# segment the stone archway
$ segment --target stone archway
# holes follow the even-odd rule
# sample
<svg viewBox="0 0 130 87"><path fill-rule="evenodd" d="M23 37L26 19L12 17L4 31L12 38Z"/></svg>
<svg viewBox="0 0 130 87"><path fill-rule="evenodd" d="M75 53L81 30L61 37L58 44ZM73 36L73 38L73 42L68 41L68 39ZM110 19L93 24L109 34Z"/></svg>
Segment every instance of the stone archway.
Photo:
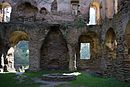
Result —
<svg viewBox="0 0 130 87"><path fill-rule="evenodd" d="M103 53L105 61L104 62L104 66L105 66L104 70L105 72L104 73L109 76L112 76L114 71L115 71L115 67L114 69L117 58L117 54L116 50L117 48L117 44L116 35L113 29L114 28L109 28L106 33L105 35L104 50L103 52L105 53Z"/></svg>
<svg viewBox="0 0 130 87"><path fill-rule="evenodd" d="M12 9L11 5L7 2L3 2L1 3L0 4L0 12L1 10L0 15L0 22L10 22L11 13Z"/></svg>
<svg viewBox="0 0 130 87"><path fill-rule="evenodd" d="M23 66L24 66L24 64L20 64L18 63L22 61L24 61L24 58L26 61L26 57L25 56L20 53L22 53L23 51L24 50L24 53L26 51L30 51L28 49L24 49L23 48L25 46L25 42L24 44L22 43L29 40L28 34L26 32L22 31L15 31L11 33L9 37L9 49L8 49L5 61L6 64L5 64L7 71L11 72L15 72L13 71L17 70ZM28 55L27 60L28 60L29 60L29 56ZM22 57L16 55L20 55L21 54L21 56ZM28 65L29 65L29 61L28 61ZM27 44L28 46L28 41ZM19 62L18 61L16 60L19 60Z"/></svg>
<svg viewBox="0 0 130 87"><path fill-rule="evenodd" d="M106 55L108 58L109 63L111 61L113 61L113 59L116 59L116 50L117 46L116 35L113 29L111 28L107 30L109 31L106 32L105 41L105 45Z"/></svg>
<svg viewBox="0 0 130 87"><path fill-rule="evenodd" d="M78 48L77 53L77 68L80 69L87 69L94 70L99 69L96 67L99 67L98 54L98 49L99 49L98 45L99 43L97 34L94 32L88 32L88 33L81 35L79 38ZM87 48L90 49L85 51L85 52L89 51L90 54L89 55L90 58L84 59L81 58L81 44L84 43L90 46Z"/></svg>
<svg viewBox="0 0 130 87"><path fill-rule="evenodd" d="M59 27L55 27L55 26L51 28L48 34L45 39L41 49L40 65L40 68L43 69L68 69L69 65L68 52L68 50L66 42L62 35L61 31L57 28Z"/></svg>
<svg viewBox="0 0 130 87"><path fill-rule="evenodd" d="M33 5L29 2L24 2L20 4L19 4L16 9L18 17L19 17L19 20L27 21L34 21L36 18L35 17L38 11L38 8ZM24 19L25 20L23 20L23 19Z"/></svg>
<svg viewBox="0 0 130 87"><path fill-rule="evenodd" d="M88 25L95 25L98 24L96 25L100 24L100 18L101 20L100 15L100 3L96 1L92 1L90 4L89 13L89 21Z"/></svg>

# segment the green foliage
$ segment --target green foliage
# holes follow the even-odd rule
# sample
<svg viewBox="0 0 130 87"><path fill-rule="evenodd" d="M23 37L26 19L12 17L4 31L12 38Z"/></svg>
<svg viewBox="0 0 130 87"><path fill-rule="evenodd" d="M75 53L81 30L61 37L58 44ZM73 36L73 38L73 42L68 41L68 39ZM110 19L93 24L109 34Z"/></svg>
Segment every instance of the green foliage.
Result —
<svg viewBox="0 0 130 87"><path fill-rule="evenodd" d="M77 80L71 82L71 86L72 85L71 87L80 87L80 86L87 87L130 87L130 84L116 80L112 78L103 78L97 77L84 73L83 73L77 77Z"/></svg>
<svg viewBox="0 0 130 87"><path fill-rule="evenodd" d="M62 70L43 70L45 71L31 72L33 71L29 72L26 72L25 75L31 77L39 77L43 75L44 74L59 73L65 73L66 71L66 73L70 71L64 70L60 71Z"/></svg>
<svg viewBox="0 0 130 87"><path fill-rule="evenodd" d="M0 87L39 87L39 85L35 83L30 79L32 78L27 78L23 80L25 81L21 82L20 82L16 79L16 75L14 74L7 73L3 74L0 74Z"/></svg>
<svg viewBox="0 0 130 87"><path fill-rule="evenodd" d="M104 78L93 76L84 72L82 72L81 75L77 76L77 79L73 81L68 82L68 84L63 84L55 87L130 87L130 83L122 82L112 78ZM18 77L14 74L10 74L8 73L4 74L0 74L0 87L39 87L40 84L36 84L31 78L37 77L41 77L43 74L56 73L63 73L67 72L65 73L69 72L65 70L66 71L62 71L58 70L58 71L53 70L51 71L46 71L32 72L28 72L24 74L19 76L18 78L21 80L22 78L22 80L20 83L16 78Z"/></svg>
<svg viewBox="0 0 130 87"><path fill-rule="evenodd" d="M79 28L77 29L85 27L86 25L84 20L82 16L78 16L78 18L77 16L73 23L65 22L61 24L62 29L64 29L65 30L69 28L69 26L76 28Z"/></svg>
<svg viewBox="0 0 130 87"><path fill-rule="evenodd" d="M64 30L68 29L69 23L65 22L62 24L62 27Z"/></svg>
<svg viewBox="0 0 130 87"><path fill-rule="evenodd" d="M84 17L80 16L76 18L74 22L74 26L76 26L76 28L79 28L77 29L85 27L85 23L83 18Z"/></svg>
<svg viewBox="0 0 130 87"><path fill-rule="evenodd" d="M56 86L57 87L130 87L130 83L122 82L112 78L102 78L90 75L86 73L82 73L82 74L78 76L76 80L72 81L68 84L64 84Z"/></svg>

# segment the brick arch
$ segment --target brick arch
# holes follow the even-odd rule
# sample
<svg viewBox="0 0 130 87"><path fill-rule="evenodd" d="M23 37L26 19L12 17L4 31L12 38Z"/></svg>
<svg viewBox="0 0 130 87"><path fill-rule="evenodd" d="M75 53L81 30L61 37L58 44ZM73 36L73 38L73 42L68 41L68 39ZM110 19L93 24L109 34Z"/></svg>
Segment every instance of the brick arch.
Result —
<svg viewBox="0 0 130 87"><path fill-rule="evenodd" d="M11 45L11 46L15 46L19 41L24 40L28 41L29 39L29 37L27 33L23 31L15 31L11 33L9 37L9 41Z"/></svg>
<svg viewBox="0 0 130 87"><path fill-rule="evenodd" d="M9 40L9 38L12 33L16 31L18 31L25 32L29 37L30 40L30 35L31 33L28 29L27 27L22 27L19 25L18 24L16 28L16 25L15 25L11 27L5 27L5 32L8 32L5 34L5 38L6 38L8 42Z"/></svg>
<svg viewBox="0 0 130 87"><path fill-rule="evenodd" d="M18 13L15 15L22 17L26 19L27 18L31 20L34 20L36 15L38 12L38 10L37 6L28 1L24 1L26 2L22 2L18 4L17 5L15 11Z"/></svg>
<svg viewBox="0 0 130 87"><path fill-rule="evenodd" d="M94 8L96 12L96 24L99 24L100 22L101 17L100 10L100 3L97 1L92 1L89 6L89 10L90 8Z"/></svg>
<svg viewBox="0 0 130 87"><path fill-rule="evenodd" d="M102 31L102 37L101 35L103 44L105 43L106 35L109 30L110 30L115 34L116 40L118 35L117 34L117 29L113 26L109 25L105 25L105 26L109 26Z"/></svg>
<svg viewBox="0 0 130 87"><path fill-rule="evenodd" d="M65 39L64 39L62 34L60 30L58 29L56 28L58 27L52 27L45 38L45 39L42 46L40 52L41 50L40 63L40 68L43 69L68 69L69 65L67 64L69 63L68 58L68 50L67 45Z"/></svg>
<svg viewBox="0 0 130 87"><path fill-rule="evenodd" d="M24 41L29 41L29 38L28 33L24 32L25 31L16 30L12 30L11 32L10 30L10 34L9 32L7 39L6 37L7 41L7 44L5 44L6 51L5 49L6 53L5 66L7 70L7 71L12 72L10 71L15 71L16 66L15 68L14 65L15 67L14 61L15 63L15 54L16 50L15 52L16 48L16 45L21 41L26 40Z"/></svg>
<svg viewBox="0 0 130 87"><path fill-rule="evenodd" d="M113 28L109 28L106 33L105 36L105 40L104 47L105 45L104 53L106 50L106 57L108 57L108 59L106 60L113 61L111 60L116 59L116 52L117 44L117 40L116 33L115 33Z"/></svg>
<svg viewBox="0 0 130 87"><path fill-rule="evenodd" d="M16 3L15 7L18 7L19 5L24 3L27 2L36 7L37 7L37 4L35 0L20 0Z"/></svg>
<svg viewBox="0 0 130 87"><path fill-rule="evenodd" d="M14 2L11 0L4 0L0 1L0 3L9 3L11 7L12 6L14 5Z"/></svg>

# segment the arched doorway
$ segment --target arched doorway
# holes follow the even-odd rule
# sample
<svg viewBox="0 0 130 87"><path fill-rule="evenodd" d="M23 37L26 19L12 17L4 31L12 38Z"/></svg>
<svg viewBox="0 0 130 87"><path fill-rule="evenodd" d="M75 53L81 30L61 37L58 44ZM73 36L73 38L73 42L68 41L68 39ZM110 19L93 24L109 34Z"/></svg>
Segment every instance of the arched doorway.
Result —
<svg viewBox="0 0 130 87"><path fill-rule="evenodd" d="M27 21L34 21L35 19L35 17L38 12L38 8L33 5L29 2L25 2L20 4L17 6L17 14L19 18L22 18L19 20ZM23 19L24 19L25 20L23 20Z"/></svg>
<svg viewBox="0 0 130 87"><path fill-rule="evenodd" d="M7 2L3 2L1 3L0 4L0 12L1 10L0 15L0 22L10 22L11 13L12 9L11 5Z"/></svg>
<svg viewBox="0 0 130 87"><path fill-rule="evenodd" d="M85 34L82 34L79 38L79 45L78 43L79 47L78 45L77 56L77 68L80 69L86 69L95 70L99 68L97 68L99 64L98 57L98 51L99 53L98 49L99 49L98 43L99 43L97 34L94 32L89 32Z"/></svg>
<svg viewBox="0 0 130 87"><path fill-rule="evenodd" d="M40 66L41 69L68 69L69 65L68 67L69 64L68 53L67 45L65 39L63 37L61 31L57 28L59 27L53 26L50 30L48 34L45 39L41 49L41 53Z"/></svg>
<svg viewBox="0 0 130 87"><path fill-rule="evenodd" d="M6 63L7 71L11 71L10 72L14 70L22 72L23 71L27 68L29 68L29 48L28 43L29 39L28 34L23 31L13 31L15 32L11 33L10 37L9 35L10 48L7 53L6 59Z"/></svg>

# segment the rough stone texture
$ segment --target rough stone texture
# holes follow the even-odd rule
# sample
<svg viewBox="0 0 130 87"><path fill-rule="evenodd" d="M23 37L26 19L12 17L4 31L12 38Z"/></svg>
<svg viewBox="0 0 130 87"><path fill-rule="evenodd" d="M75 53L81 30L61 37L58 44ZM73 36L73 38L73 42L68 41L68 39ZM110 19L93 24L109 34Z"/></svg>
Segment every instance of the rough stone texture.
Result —
<svg viewBox="0 0 130 87"><path fill-rule="evenodd" d="M47 74L42 76L42 80L47 81L69 81L76 80L76 76L74 75L70 75L56 74Z"/></svg>
<svg viewBox="0 0 130 87"><path fill-rule="evenodd" d="M15 31L21 31L25 32L29 36L30 64L30 70L36 71L47 68L49 66L58 67L63 64L63 67L67 67L70 71L74 71L78 69L88 69L101 72L105 75L110 76L114 76L121 80L130 81L130 60L129 47L130 49L129 40L130 22L129 23L130 18L130 0L118 0L118 11L119 12L115 13L113 3L107 2L104 0L79 0L79 8L80 14L78 15L71 14L72 10L71 4L72 4L70 0L57 0L57 7L56 5L57 11L54 13L52 13L51 8L53 0L6 0L4 1L10 3L12 7L11 20L9 23L0 23L0 53L5 59L9 49L13 43L9 41L11 34ZM82 42L91 42L91 56L90 60L81 60L79 54L80 50L79 49L79 44ZM93 5L98 6L98 12L100 12L98 16L97 25L92 25L86 26L89 21L89 6ZM52 26L57 26L58 24L59 28L54 29L54 34L52 31ZM47 14L42 14L41 9L44 8L43 13ZM5 65L8 65L7 61L5 61ZM4 0L0 0L1 3ZM110 0L111 2L114 0ZM82 17L82 19L79 18ZM116 39L116 44L115 42Z"/></svg>
<svg viewBox="0 0 130 87"><path fill-rule="evenodd" d="M67 47L66 42L63 37L61 32L59 31L61 30L56 29L59 27L55 26L52 26L52 28L49 32L44 41L43 45L41 49L41 56L40 63L41 69L58 69L56 70L61 69L67 69L68 67L68 62L69 64L68 57L68 51Z"/></svg>

